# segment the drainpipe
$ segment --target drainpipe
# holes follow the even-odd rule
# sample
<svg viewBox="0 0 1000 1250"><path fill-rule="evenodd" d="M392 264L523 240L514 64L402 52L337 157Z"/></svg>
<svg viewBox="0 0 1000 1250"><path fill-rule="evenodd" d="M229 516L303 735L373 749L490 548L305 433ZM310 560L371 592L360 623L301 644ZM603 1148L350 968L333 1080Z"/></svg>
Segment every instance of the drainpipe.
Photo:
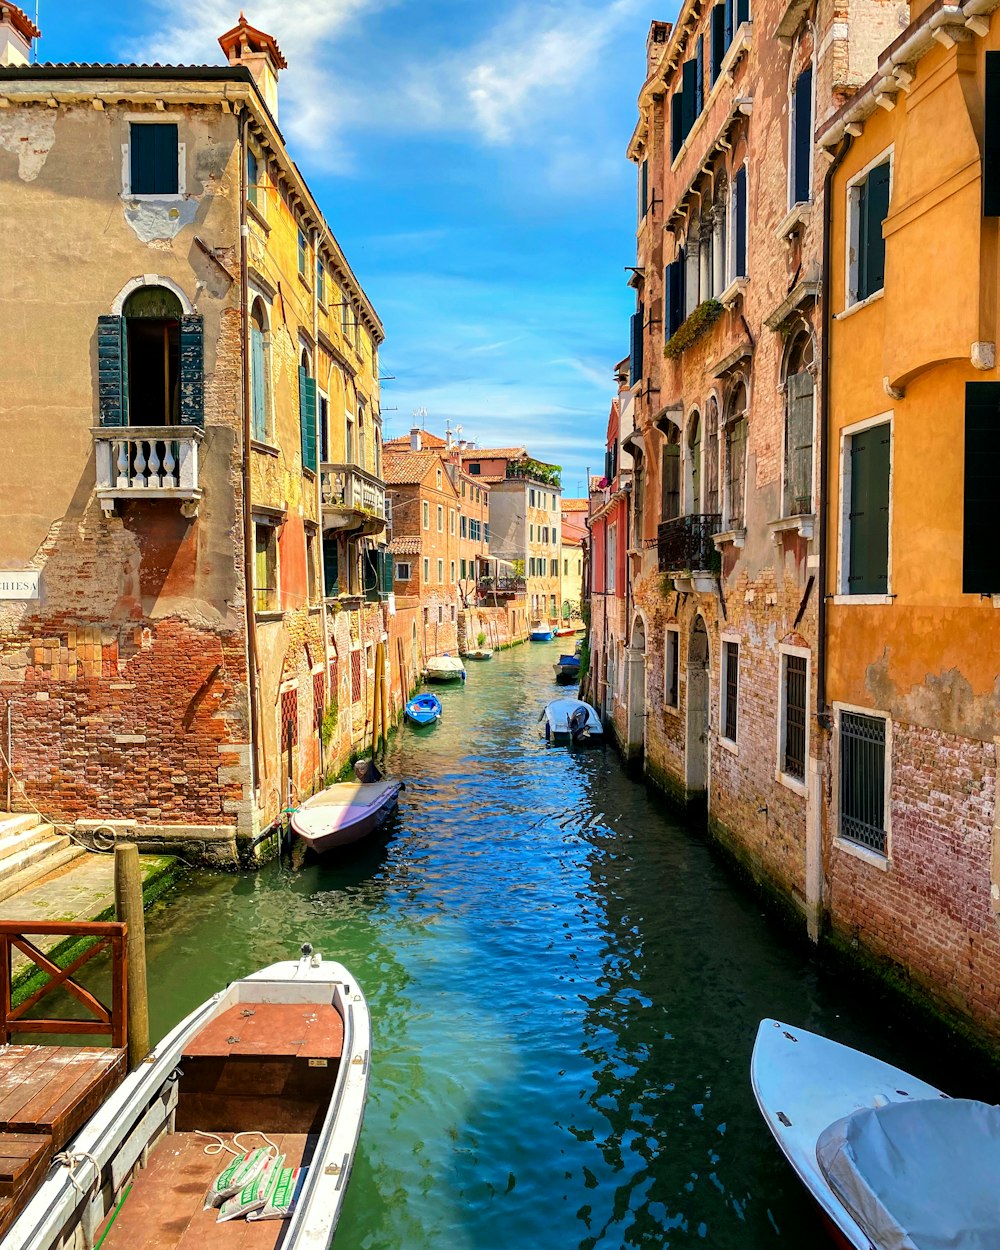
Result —
<svg viewBox="0 0 1000 1250"><path fill-rule="evenodd" d="M249 231L247 205L247 151L248 112L244 107L240 116L240 233L241 375L243 407L242 453L242 482L243 504L245 600L247 628L247 664L250 730L251 783L255 791L259 782L258 749L258 702L257 679L255 667L257 648L254 601L254 532L251 503L251 385L248 353L249 327L248 240Z"/></svg>
<svg viewBox="0 0 1000 1250"><path fill-rule="evenodd" d="M830 730L832 723L826 699L828 650L826 640L827 584L829 431L830 398L829 393L831 322L831 253L832 183L835 174L851 146L852 138L849 134L839 148L824 178L824 207L823 230L821 380L820 457L819 528L818 611L817 722L822 729Z"/></svg>

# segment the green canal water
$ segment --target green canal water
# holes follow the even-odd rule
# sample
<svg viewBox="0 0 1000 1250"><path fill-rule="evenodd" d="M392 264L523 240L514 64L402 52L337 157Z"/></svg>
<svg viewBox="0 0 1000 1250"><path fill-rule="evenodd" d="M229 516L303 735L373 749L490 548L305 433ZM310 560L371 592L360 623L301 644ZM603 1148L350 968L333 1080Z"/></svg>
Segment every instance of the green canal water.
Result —
<svg viewBox="0 0 1000 1250"><path fill-rule="evenodd" d="M397 814L377 843L297 872L278 863L254 875L194 877L149 916L147 936L153 1033L157 1037L210 993L237 976L295 953L304 940L350 967L367 995L374 1022L373 1066L367 1115L336 1244L337 1250L563 1250L624 1247L821 1247L821 1227L758 1117L747 1078L757 1021L769 1014L869 1049L941 1084L951 1063L846 982L820 970L725 873L698 832L678 823L655 793L627 778L612 747L574 751L544 746L537 721L542 706L557 690L551 679L559 642L520 647L470 668L466 687L443 689L444 720L429 731L400 730L390 764L408 784Z"/></svg>

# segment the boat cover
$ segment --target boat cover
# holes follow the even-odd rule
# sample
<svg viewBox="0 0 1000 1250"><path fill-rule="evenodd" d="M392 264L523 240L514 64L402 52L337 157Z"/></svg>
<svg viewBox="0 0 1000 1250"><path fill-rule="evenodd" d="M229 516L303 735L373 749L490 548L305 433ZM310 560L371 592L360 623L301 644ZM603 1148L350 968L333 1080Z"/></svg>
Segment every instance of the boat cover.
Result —
<svg viewBox="0 0 1000 1250"><path fill-rule="evenodd" d="M976 1101L940 1098L912 1100L865 1108L834 1122L818 1137L816 1151L819 1166L835 1193L878 1250L996 1250L1000 1243L1000 1108Z"/></svg>

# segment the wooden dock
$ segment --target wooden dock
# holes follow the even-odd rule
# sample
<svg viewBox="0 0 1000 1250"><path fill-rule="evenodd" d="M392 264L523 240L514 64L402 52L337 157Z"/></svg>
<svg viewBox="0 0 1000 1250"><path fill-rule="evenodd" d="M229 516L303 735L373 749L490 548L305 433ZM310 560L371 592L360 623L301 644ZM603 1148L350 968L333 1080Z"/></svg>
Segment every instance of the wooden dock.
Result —
<svg viewBox="0 0 1000 1250"><path fill-rule="evenodd" d="M46 1175L53 1160L125 1076L127 1071L126 1002L126 925L119 923L28 922L0 921L0 1239ZM79 972L98 952L109 950L112 961L112 1003L108 1007L75 979ZM15 1008L11 1001L11 967L14 950L26 955L49 979ZM62 970L29 939L28 935L94 940ZM28 1014L57 988L66 992L90 1013L87 1019L47 1018ZM111 1046L50 1045L11 1043L13 1035L31 1034L107 1036Z"/></svg>

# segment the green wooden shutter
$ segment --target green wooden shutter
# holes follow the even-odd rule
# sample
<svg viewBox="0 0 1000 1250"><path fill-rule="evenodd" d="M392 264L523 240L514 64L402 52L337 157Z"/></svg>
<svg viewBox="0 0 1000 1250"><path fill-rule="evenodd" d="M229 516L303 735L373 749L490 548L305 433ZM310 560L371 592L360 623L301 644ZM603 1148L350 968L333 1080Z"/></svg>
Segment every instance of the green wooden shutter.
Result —
<svg viewBox="0 0 1000 1250"><path fill-rule="evenodd" d="M697 107L697 76L698 68L697 61L692 58L684 63L682 69L683 98L682 117L682 125L684 140L688 135L698 114Z"/></svg>
<svg viewBox="0 0 1000 1250"><path fill-rule="evenodd" d="M750 4L749 0L736 0L736 28L738 29L741 25L750 20Z"/></svg>
<svg viewBox="0 0 1000 1250"><path fill-rule="evenodd" d="M127 329L125 320L122 316L107 315L98 317L97 341L98 363L98 399L99 423L103 426L125 426L128 422L127 383Z"/></svg>
<svg viewBox="0 0 1000 1250"><path fill-rule="evenodd" d="M888 212L889 194L889 162L872 169L862 186L859 196L858 300L864 299L884 287L885 256L885 241L882 234L882 224Z"/></svg>
<svg viewBox="0 0 1000 1250"><path fill-rule="evenodd" d="M695 110L695 117L699 116L704 107L704 35L699 35L696 46Z"/></svg>
<svg viewBox="0 0 1000 1250"><path fill-rule="evenodd" d="M629 385L633 386L643 377L643 350L644 306L640 301L636 312L630 319Z"/></svg>
<svg viewBox="0 0 1000 1250"><path fill-rule="evenodd" d="M986 51L985 58L984 126L982 161L983 202L984 216L1000 216L1000 52Z"/></svg>
<svg viewBox="0 0 1000 1250"><path fill-rule="evenodd" d="M391 553L386 549L380 550L381 574L380 588L383 596L387 596L393 592L393 561Z"/></svg>
<svg viewBox="0 0 1000 1250"><path fill-rule="evenodd" d="M741 278L747 276L747 170L744 164L736 173L734 179L734 277Z"/></svg>
<svg viewBox="0 0 1000 1250"><path fill-rule="evenodd" d="M256 326L251 326L251 381L252 403L252 437L259 441L264 441L266 437L266 396L264 339L262 331Z"/></svg>
<svg viewBox="0 0 1000 1250"><path fill-rule="evenodd" d="M640 171L640 217L644 219L648 211L648 159L642 159Z"/></svg>
<svg viewBox="0 0 1000 1250"><path fill-rule="evenodd" d="M807 514L812 510L813 416L813 380L808 371L789 376L787 387L787 416L785 458L785 490L784 515L789 516Z"/></svg>
<svg viewBox="0 0 1000 1250"><path fill-rule="evenodd" d="M682 91L676 89L671 97L671 160L675 159L683 144L684 139L683 126L684 104Z"/></svg>
<svg viewBox="0 0 1000 1250"><path fill-rule="evenodd" d="M300 424L302 463L303 468L315 472L317 467L316 456L316 424L317 392L316 381L307 374L305 369L299 366L300 397Z"/></svg>
<svg viewBox="0 0 1000 1250"><path fill-rule="evenodd" d="M963 562L962 592L986 594L1000 593L1000 557L993 533L996 505L997 482L1000 478L1000 382L967 382L966 386L965 409Z"/></svg>
<svg viewBox="0 0 1000 1250"><path fill-rule="evenodd" d="M710 82L714 85L721 71L721 65L726 49L726 7L724 3L718 3L711 9L710 62Z"/></svg>
<svg viewBox="0 0 1000 1250"><path fill-rule="evenodd" d="M676 443L666 443L662 449L662 496L661 500L663 521L671 520L679 517L680 473L680 446Z"/></svg>
<svg viewBox="0 0 1000 1250"><path fill-rule="evenodd" d="M336 597L339 593L339 560L338 543L336 537L324 533L322 546L324 577L324 591L327 598Z"/></svg>
<svg viewBox="0 0 1000 1250"><path fill-rule="evenodd" d="M851 495L849 521L849 562L847 591L851 594L886 594L888 590L889 496L891 426L886 423L854 435L851 440L850 464L851 468Z"/></svg>
<svg viewBox="0 0 1000 1250"><path fill-rule="evenodd" d="M690 513L695 514L701 513L701 479L702 457L702 423L699 416L696 420L693 440L690 445L691 457L691 479L692 495Z"/></svg>
<svg viewBox="0 0 1000 1250"><path fill-rule="evenodd" d="M172 123L131 123L130 128L130 188L133 195L175 195L179 192L178 171L178 126Z"/></svg>
<svg viewBox="0 0 1000 1250"><path fill-rule="evenodd" d="M182 316L180 320L179 347L180 394L180 425L204 427L204 380L203 317L195 314Z"/></svg>

